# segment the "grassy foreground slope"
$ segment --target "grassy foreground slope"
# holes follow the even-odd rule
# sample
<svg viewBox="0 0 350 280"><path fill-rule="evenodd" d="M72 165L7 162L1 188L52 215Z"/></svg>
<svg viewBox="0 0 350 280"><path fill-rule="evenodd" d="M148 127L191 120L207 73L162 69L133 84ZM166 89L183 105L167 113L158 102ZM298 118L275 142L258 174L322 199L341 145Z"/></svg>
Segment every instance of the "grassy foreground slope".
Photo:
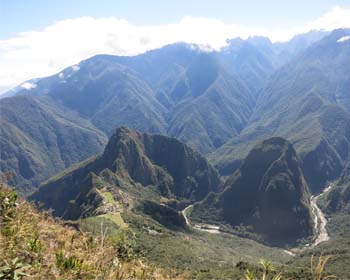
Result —
<svg viewBox="0 0 350 280"><path fill-rule="evenodd" d="M290 268L307 267L310 265L310 259L313 255L315 258L321 256L330 256L330 258L325 269L325 274L330 275L334 275L338 278L330 278L328 279L346 280L350 279L350 237L345 238L338 238L322 243L316 247L312 249L307 250L303 252L295 258L294 258L289 262L285 265ZM324 277L319 279L325 279Z"/></svg>
<svg viewBox="0 0 350 280"><path fill-rule="evenodd" d="M145 262L140 256L130 252L128 242L125 238L122 231L117 238L113 240L103 234L94 236L70 226L65 225L60 221L53 218L47 213L40 213L27 202L17 199L16 193L0 182L0 279L185 279L184 276L177 276L175 272L169 269L163 271Z"/></svg>

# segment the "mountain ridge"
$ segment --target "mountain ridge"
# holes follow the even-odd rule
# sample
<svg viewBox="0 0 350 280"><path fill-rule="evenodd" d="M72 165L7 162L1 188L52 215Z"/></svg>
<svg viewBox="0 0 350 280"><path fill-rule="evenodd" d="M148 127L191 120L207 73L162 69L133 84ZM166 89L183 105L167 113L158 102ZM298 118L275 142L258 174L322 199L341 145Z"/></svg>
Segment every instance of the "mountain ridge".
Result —
<svg viewBox="0 0 350 280"><path fill-rule="evenodd" d="M45 202L45 208L53 208L54 215L74 219L93 213L101 205L100 192L111 192L118 206L118 211L122 211L135 203L148 192L152 193L153 200L159 197L166 197L172 207L182 201L196 201L202 199L209 191L218 191L220 180L217 173L204 158L187 146L172 138L159 135L150 135L138 132L123 127L116 130L110 139L103 153L99 156L91 159L57 177L45 182L30 198L37 201ZM91 198L91 202L85 203ZM167 154L173 155L168 158Z"/></svg>

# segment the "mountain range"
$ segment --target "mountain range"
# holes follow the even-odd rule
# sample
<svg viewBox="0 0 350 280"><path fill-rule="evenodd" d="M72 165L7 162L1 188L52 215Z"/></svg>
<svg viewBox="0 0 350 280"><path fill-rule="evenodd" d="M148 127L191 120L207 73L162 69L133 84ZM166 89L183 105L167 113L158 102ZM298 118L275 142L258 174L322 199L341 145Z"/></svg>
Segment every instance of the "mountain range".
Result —
<svg viewBox="0 0 350 280"><path fill-rule="evenodd" d="M6 155L2 156L2 170L12 170L14 174L14 183L21 189L30 189L59 171L101 150L102 146L115 128L124 125L141 131L162 134L177 138L203 154L214 153L209 157L222 174L233 171L245 154L227 151L241 137L246 143L245 131L254 123L263 95L262 89L276 71L282 64L280 56L286 57L285 63L289 62L293 65L293 59L323 37L327 36L327 32L312 32L297 36L288 43L271 43L267 38L253 37L245 41L240 39L229 40L227 46L219 52L205 52L199 46L180 43L171 45L133 57L122 57L106 55L98 55L66 69L55 75L46 78L36 79L26 82L34 85L29 89L19 86L8 93L0 101L1 108L7 107L6 102L14 96L28 96L22 100L22 107L30 106L33 98L48 110L66 110L64 115L74 114L78 116L77 123L82 119L97 132L96 138L103 137L102 144L91 151L87 148L79 159L74 157L74 153L65 153L67 163L56 169L37 172L32 172L24 166L19 167L18 159L7 159ZM43 154L52 148L42 145L34 138L35 151L30 154ZM26 153L21 153L24 161L35 166L35 160ZM7 130L2 137L4 142L17 137ZM1 119L10 120L8 109L2 109ZM31 115L30 122L43 124L38 116ZM343 163L337 159L333 159L331 164L339 166ZM253 142L263 137L253 137ZM37 131L29 132L37 136ZM340 173L336 166L335 174ZM329 157L338 157L333 154ZM46 160L40 160L46 164Z"/></svg>
<svg viewBox="0 0 350 280"><path fill-rule="evenodd" d="M210 50L194 44L177 43L134 56L98 55L71 66L52 76L29 80L8 92L0 99L0 175L11 173L8 183L42 210L51 210L53 215L80 230L100 234L106 224L106 234L114 237L122 231L130 230L149 260L167 266L170 262L185 270L194 267L205 274L207 267L231 269L233 255L238 269L247 267L241 261L239 250L245 251L250 262L263 254L283 263L296 255L298 261L324 247L312 242L323 234L332 241L327 249L339 253L339 245L349 236L350 200L350 29L338 29L331 32L314 31L296 36L291 41L273 43L266 37L235 38L228 40L226 46L219 50ZM343 261L336 264L345 267ZM305 279L304 270L300 279Z"/></svg>
<svg viewBox="0 0 350 280"><path fill-rule="evenodd" d="M262 140L272 136L282 136L293 143L302 161L302 168L312 192L319 192L325 185L327 181L336 179L340 174L344 165L349 161L350 138L349 99L349 69L350 41L338 41L350 32L345 30L336 30L313 45L289 63L283 66L274 73L266 85L261 91L257 101L257 105L248 123L238 136L234 137L208 156L218 168L221 174L230 173L238 167L241 161L255 144L257 140Z"/></svg>

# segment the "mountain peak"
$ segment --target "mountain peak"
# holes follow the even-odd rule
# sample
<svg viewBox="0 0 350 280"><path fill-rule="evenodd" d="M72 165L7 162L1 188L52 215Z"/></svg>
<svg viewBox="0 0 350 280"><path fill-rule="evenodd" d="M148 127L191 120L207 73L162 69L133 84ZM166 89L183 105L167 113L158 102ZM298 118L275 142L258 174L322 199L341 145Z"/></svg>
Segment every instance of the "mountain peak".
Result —
<svg viewBox="0 0 350 280"><path fill-rule="evenodd" d="M295 244L298 239L310 236L312 232L312 221L309 206L309 198L308 187L303 176L296 153L292 145L284 139L279 137L275 137L266 140L255 146L244 161L240 169L233 174L225 183L223 192L212 197L208 197L204 202L197 204L192 212L195 219L206 219L207 212L217 213L210 216L214 223L229 224L235 231L235 227L243 227L250 234L257 234L260 240L275 245Z"/></svg>
<svg viewBox="0 0 350 280"><path fill-rule="evenodd" d="M119 127L111 137L102 155L65 173L41 186L38 191L31 197L35 200L45 203L45 207L54 209L54 214L60 216L71 219L76 219L87 214L85 209L89 209L89 216L92 209L96 209L101 204L94 197L101 192L100 187L107 187L111 193L123 191L131 194L137 201L141 199L137 194L135 197L135 190L141 188L147 188L147 192L154 192L155 197L162 196L168 200L172 199L177 200L197 201L204 198L211 191L217 192L220 182L219 175L206 159L182 143L175 139L159 135L152 135L135 131L125 127ZM75 207L69 206L70 201L76 201ZM86 201L91 198L92 202ZM68 206L70 210L66 212Z"/></svg>
<svg viewBox="0 0 350 280"><path fill-rule="evenodd" d="M131 134L132 133L134 132L135 134L136 131L129 128L130 127L125 126L121 126L117 128L116 129L114 134L118 136Z"/></svg>

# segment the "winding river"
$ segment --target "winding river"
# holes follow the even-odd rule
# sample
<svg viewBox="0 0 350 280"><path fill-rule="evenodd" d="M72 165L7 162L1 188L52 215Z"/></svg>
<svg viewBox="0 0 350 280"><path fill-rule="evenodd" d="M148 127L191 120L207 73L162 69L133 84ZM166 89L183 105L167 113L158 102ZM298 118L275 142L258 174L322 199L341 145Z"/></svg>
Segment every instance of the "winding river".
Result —
<svg viewBox="0 0 350 280"><path fill-rule="evenodd" d="M292 255L290 256L295 256L296 252L300 252L308 248L312 248L316 246L322 242L329 240L329 235L326 228L327 220L324 214L317 204L318 199L322 196L329 192L333 186L331 183L328 187L323 190L323 192L315 196L311 196L310 201L310 205L313 216L315 237L313 242L311 245L309 244L301 248L296 248L289 250L282 250L287 254ZM194 204L188 206L184 209L181 212L185 219L187 225L192 228L198 230L206 232L215 234L222 233L219 226L207 224L191 224L187 216L187 212Z"/></svg>
<svg viewBox="0 0 350 280"><path fill-rule="evenodd" d="M318 199L322 196L330 191L333 185L331 183L328 187L323 190L323 192L316 196L311 196L310 203L310 204L314 218L314 229L316 233L314 241L311 246L311 247L315 247L316 246L322 242L329 240L329 235L326 228L327 222L327 220L324 214L318 206L317 203Z"/></svg>

